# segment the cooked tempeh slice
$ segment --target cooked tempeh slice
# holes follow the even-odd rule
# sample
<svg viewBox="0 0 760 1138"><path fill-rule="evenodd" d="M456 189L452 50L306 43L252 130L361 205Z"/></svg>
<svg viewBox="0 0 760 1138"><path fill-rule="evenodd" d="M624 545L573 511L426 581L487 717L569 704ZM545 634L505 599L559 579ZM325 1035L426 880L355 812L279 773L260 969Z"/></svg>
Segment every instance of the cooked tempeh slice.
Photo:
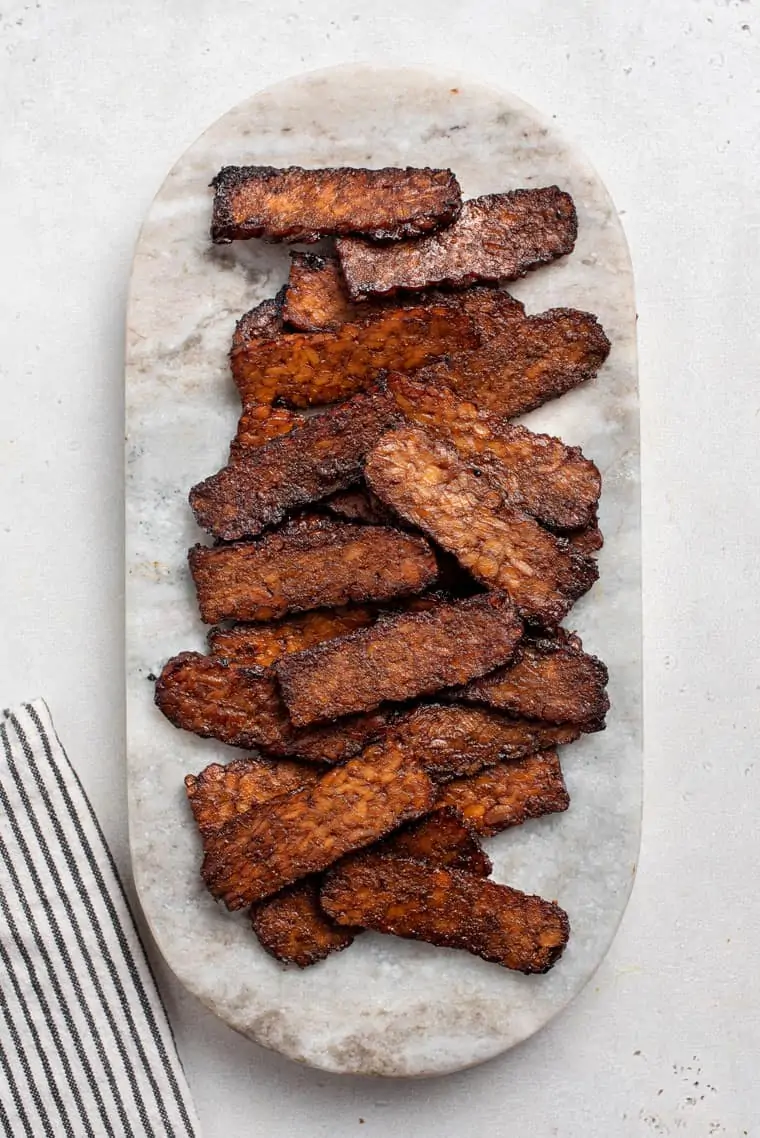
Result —
<svg viewBox="0 0 760 1138"><path fill-rule="evenodd" d="M374 850L450 868L464 870L478 876L488 877L492 870L491 860L482 848L472 829L463 821L461 816L454 808L444 807L417 821L409 823L368 851L370 857Z"/></svg>
<svg viewBox="0 0 760 1138"><path fill-rule="evenodd" d="M572 742L580 737L583 729L578 723L557 725L525 719L516 719L489 708L460 705L431 705L422 706L403 716L393 725L385 738L402 749L407 756L420 764L433 779L440 782L468 776L505 760L517 759L540 750Z"/></svg>
<svg viewBox="0 0 760 1138"><path fill-rule="evenodd" d="M490 836L533 818L566 810L569 805L569 799L556 750L544 750L515 761L499 763L472 776L451 781L442 788L439 802L458 811L480 835Z"/></svg>
<svg viewBox="0 0 760 1138"><path fill-rule="evenodd" d="M525 413L564 393L595 376L609 354L610 343L594 315L572 309L553 309L537 315L527 316L523 305L499 289L474 299L468 293L462 294L462 303L473 318L474 326L482 342L478 351L462 351L423 368L415 377L421 382L445 384L460 397L471 401L479 407L509 418Z"/></svg>
<svg viewBox="0 0 760 1138"><path fill-rule="evenodd" d="M227 657L237 662L267 667L286 654L302 650L320 642L341 636L374 623L377 616L377 610L358 605L339 609L315 610L299 615L290 616L271 623L237 625L230 628L214 627L208 634L209 651L214 656Z"/></svg>
<svg viewBox="0 0 760 1138"><path fill-rule="evenodd" d="M261 748L274 755L298 756L308 761L335 763L358 754L368 742L381 733L389 719L384 712L350 718L302 731L295 730L282 701L276 680L271 670L243 665L224 658L207 657L195 652L184 652L168 661L157 680L155 701L160 710L176 727L238 747Z"/></svg>
<svg viewBox="0 0 760 1138"><path fill-rule="evenodd" d="M320 256L314 254L296 252L291 254L291 260L283 307L283 319L287 324L300 331L319 331L334 330L344 323L355 321L376 309L371 301L359 306L350 300L340 266L337 258Z"/></svg>
<svg viewBox="0 0 760 1138"><path fill-rule="evenodd" d="M274 666L293 722L300 726L377 707L384 701L402 701L458 683L454 677L481 675L511 658L522 633L522 624L505 594L489 593L453 603L441 603L427 612L382 616L374 626L285 657Z"/></svg>
<svg viewBox="0 0 760 1138"><path fill-rule="evenodd" d="M333 515L348 521L365 524L380 525L394 524L395 515L363 486L355 486L344 491L340 491L326 499L323 504Z"/></svg>
<svg viewBox="0 0 760 1138"><path fill-rule="evenodd" d="M456 178L450 170L423 168L387 168L375 170L349 167L310 169L298 167L276 168L268 166L224 166L211 183L215 190L211 234L214 243L227 243L235 239L263 238L272 241L312 243L327 235L362 234L376 240L395 240L427 233L453 221L461 210L461 192Z"/></svg>
<svg viewBox="0 0 760 1138"><path fill-rule="evenodd" d="M327 873L321 892L321 907L340 925L360 926L445 947L462 949L500 965L526 973L547 972L563 952L570 932L567 914L556 904L459 870L448 869L385 854L375 854L349 860Z"/></svg>
<svg viewBox="0 0 760 1138"><path fill-rule="evenodd" d="M244 457L252 451L274 439L289 433L296 427L304 424L304 417L299 413L283 408L276 408L266 404L254 404L244 408L240 417L236 434L230 445L229 461L233 462Z"/></svg>
<svg viewBox="0 0 760 1138"><path fill-rule="evenodd" d="M354 483L361 477L363 457L384 433L403 418L393 398L384 392L356 396L344 404L307 420L289 433L245 454L239 454L235 461L190 490L190 503L198 525L223 541L233 541L245 536L255 536L265 528L281 521L289 511L310 504Z"/></svg>
<svg viewBox="0 0 760 1138"><path fill-rule="evenodd" d="M406 520L422 529L484 584L507 591L522 617L547 626L558 623L598 577L596 562L572 549L568 543L543 529L533 518L508 504L500 491L460 458L454 448L420 429L399 429L384 436L365 461L365 476L372 490Z"/></svg>
<svg viewBox="0 0 760 1138"><path fill-rule="evenodd" d="M451 444L464 459L477 465L503 493L509 502L547 525L562 528L579 528L588 524L594 516L601 489L601 477L595 465L583 456L579 448L566 446L560 439L536 433L501 418L457 397L443 385L428 386L403 375L396 374L388 377L388 387L408 422L429 430Z"/></svg>
<svg viewBox="0 0 760 1138"><path fill-rule="evenodd" d="M609 708L609 699L607 694L608 670L600 660L560 640L549 638L525 639L518 649L514 662L477 679L453 693L454 698L484 704L516 715L549 722L589 724L602 722Z"/></svg>
<svg viewBox="0 0 760 1138"><path fill-rule="evenodd" d="M262 803L316 782L320 776L319 769L283 759L275 760L258 757L243 757L224 764L212 763L196 776L189 774L184 779L187 797L200 833L204 837L216 831L233 818Z"/></svg>
<svg viewBox="0 0 760 1138"><path fill-rule="evenodd" d="M590 524L582 529L567 531L564 535L574 549L580 553L590 556L602 549L604 542L604 538L595 516Z"/></svg>
<svg viewBox="0 0 760 1138"><path fill-rule="evenodd" d="M382 837L402 823L429 812L434 804L437 789L421 768L407 760L396 748L385 748L379 743L360 756L328 772L315 784L257 808L232 821L207 840L202 875L211 892L233 910L270 895L301 877L323 870L339 858Z"/></svg>
<svg viewBox="0 0 760 1138"><path fill-rule="evenodd" d="M216 547L195 546L189 553L190 568L197 588L202 619L210 624L225 620L258 621L273 620L285 614L323 607L340 607L352 602L380 601L421 591L435 579L437 568L433 553L422 538L385 527L356 526L324 519L296 521L255 541Z"/></svg>
<svg viewBox="0 0 760 1138"><path fill-rule="evenodd" d="M356 935L364 930L340 927L324 913L319 902L320 882L319 875L300 880L252 906L250 913L252 928L263 948L277 960L304 968L319 962L331 954L349 947Z"/></svg>
<svg viewBox="0 0 760 1138"><path fill-rule="evenodd" d="M430 303L406 307L391 307L369 314L360 321L344 324L334 331L310 333L282 333L268 339L259 338L233 346L230 357L231 370L244 404L281 402L296 408L341 401L372 386L389 370L409 372L449 353L465 351L477 347L480 340L464 307Z"/></svg>
<svg viewBox="0 0 760 1138"><path fill-rule="evenodd" d="M399 289L419 290L432 286L461 288L479 281L513 280L525 275L527 271L572 251L577 234L577 218L572 198L554 186L538 189L521 189L506 193L487 195L464 202L458 221L446 229L414 241L404 241L391 246L376 246L360 238L348 237L339 239L337 246L350 297L356 300L368 294L388 295Z"/></svg>
<svg viewBox="0 0 760 1138"><path fill-rule="evenodd" d="M253 906L251 912L253 928L262 946L277 959L303 968L326 958L329 954L346 948L363 929L340 928L323 911L319 902L320 879L316 876L301 880ZM486 876L491 872L491 863L473 833L453 809L439 810L417 822L408 824L370 849L383 849L398 856L412 857L433 864L438 864L466 870L477 875Z"/></svg>

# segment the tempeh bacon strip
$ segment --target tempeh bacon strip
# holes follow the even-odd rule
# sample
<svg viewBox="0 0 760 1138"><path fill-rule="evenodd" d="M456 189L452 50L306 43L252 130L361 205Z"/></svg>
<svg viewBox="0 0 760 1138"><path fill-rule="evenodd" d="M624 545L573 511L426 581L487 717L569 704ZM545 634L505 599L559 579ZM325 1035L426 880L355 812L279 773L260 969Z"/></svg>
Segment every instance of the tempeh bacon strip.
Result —
<svg viewBox="0 0 760 1138"><path fill-rule="evenodd" d="M570 802L557 754L555 750L544 750L510 762L502 762L468 777L452 780L442 787L439 804L455 809L481 836L490 836L534 818L566 810Z"/></svg>

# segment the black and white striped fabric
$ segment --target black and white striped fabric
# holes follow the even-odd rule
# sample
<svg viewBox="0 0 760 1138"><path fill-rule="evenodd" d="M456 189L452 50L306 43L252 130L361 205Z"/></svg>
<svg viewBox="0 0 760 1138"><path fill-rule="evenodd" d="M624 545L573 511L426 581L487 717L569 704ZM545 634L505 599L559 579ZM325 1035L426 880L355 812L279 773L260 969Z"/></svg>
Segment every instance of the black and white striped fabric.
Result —
<svg viewBox="0 0 760 1138"><path fill-rule="evenodd" d="M89 802L57 736L46 705L39 700L0 715L0 1134L21 1138L106 1138L199 1135L200 1131L167 1016L156 987L115 866Z"/></svg>

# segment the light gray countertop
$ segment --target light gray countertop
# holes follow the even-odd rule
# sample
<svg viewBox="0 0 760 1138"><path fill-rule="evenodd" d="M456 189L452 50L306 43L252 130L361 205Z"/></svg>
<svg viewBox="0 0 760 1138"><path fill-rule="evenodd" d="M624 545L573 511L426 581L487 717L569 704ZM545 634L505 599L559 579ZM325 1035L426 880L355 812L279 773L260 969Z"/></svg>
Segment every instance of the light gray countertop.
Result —
<svg viewBox="0 0 760 1138"><path fill-rule="evenodd" d="M755 0L676 0L625 5L543 0L361 4L166 0L160 4L92 0L8 1L0 17L0 160L2 441L0 445L0 698L3 704L44 694L125 874L129 874L124 787L122 568L122 326L128 271L140 220L170 165L202 129L246 95L294 72L352 60L445 67L505 86L555 119L598 167L624 218L637 277L643 429L646 729L644 842L634 896L610 955L582 997L537 1037L499 1060L457 1076L415 1083L342 1079L297 1067L239 1038L208 1014L156 963L207 1138L427 1135L601 1136L754 1134L760 1117L758 979L752 964L760 921L756 820L760 766L756 765L758 594L757 360L760 356L760 208L756 189L760 107L760 4Z"/></svg>

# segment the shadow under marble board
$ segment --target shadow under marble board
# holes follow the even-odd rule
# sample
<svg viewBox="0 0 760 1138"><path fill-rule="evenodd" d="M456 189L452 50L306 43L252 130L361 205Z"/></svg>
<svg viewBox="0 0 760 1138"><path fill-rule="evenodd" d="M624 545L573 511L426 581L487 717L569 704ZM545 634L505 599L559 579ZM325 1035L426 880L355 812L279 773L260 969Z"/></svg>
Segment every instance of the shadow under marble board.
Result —
<svg viewBox="0 0 760 1138"><path fill-rule="evenodd" d="M481 1062L524 1040L554 1017L586 984L609 947L629 897L639 845L641 764L640 540L637 381L633 281L626 243L616 211L600 179L579 153L530 107L513 96L453 75L352 66L298 76L242 102L208 129L171 169L144 222L134 260L127 325L127 645L129 804L131 847L138 894L156 942L174 973L207 1007L245 1036L301 1062L335 1072L405 1076L443 1074ZM200 844L184 795L183 775L242 753L174 729L154 706L152 676L173 653L206 646L186 561L187 548L200 538L187 503L188 488L224 465L240 408L226 359L236 318L285 283L289 250L253 240L215 248L208 239L213 175L223 164L401 166L451 167L468 197L514 188L556 184L572 193L580 221L575 253L509 287L533 312L564 305L596 313L613 345L599 377L525 417L526 424L580 446L604 474L600 519L606 542L599 557L600 579L565 621L609 667L611 707L606 731L588 736L561 752L571 803L567 812L526 823L487 842L497 880L560 902L571 918L572 935L564 956L547 976L524 976L456 951L369 933L344 952L304 971L282 966L260 949L244 915L232 916L205 891L199 876Z"/></svg>

